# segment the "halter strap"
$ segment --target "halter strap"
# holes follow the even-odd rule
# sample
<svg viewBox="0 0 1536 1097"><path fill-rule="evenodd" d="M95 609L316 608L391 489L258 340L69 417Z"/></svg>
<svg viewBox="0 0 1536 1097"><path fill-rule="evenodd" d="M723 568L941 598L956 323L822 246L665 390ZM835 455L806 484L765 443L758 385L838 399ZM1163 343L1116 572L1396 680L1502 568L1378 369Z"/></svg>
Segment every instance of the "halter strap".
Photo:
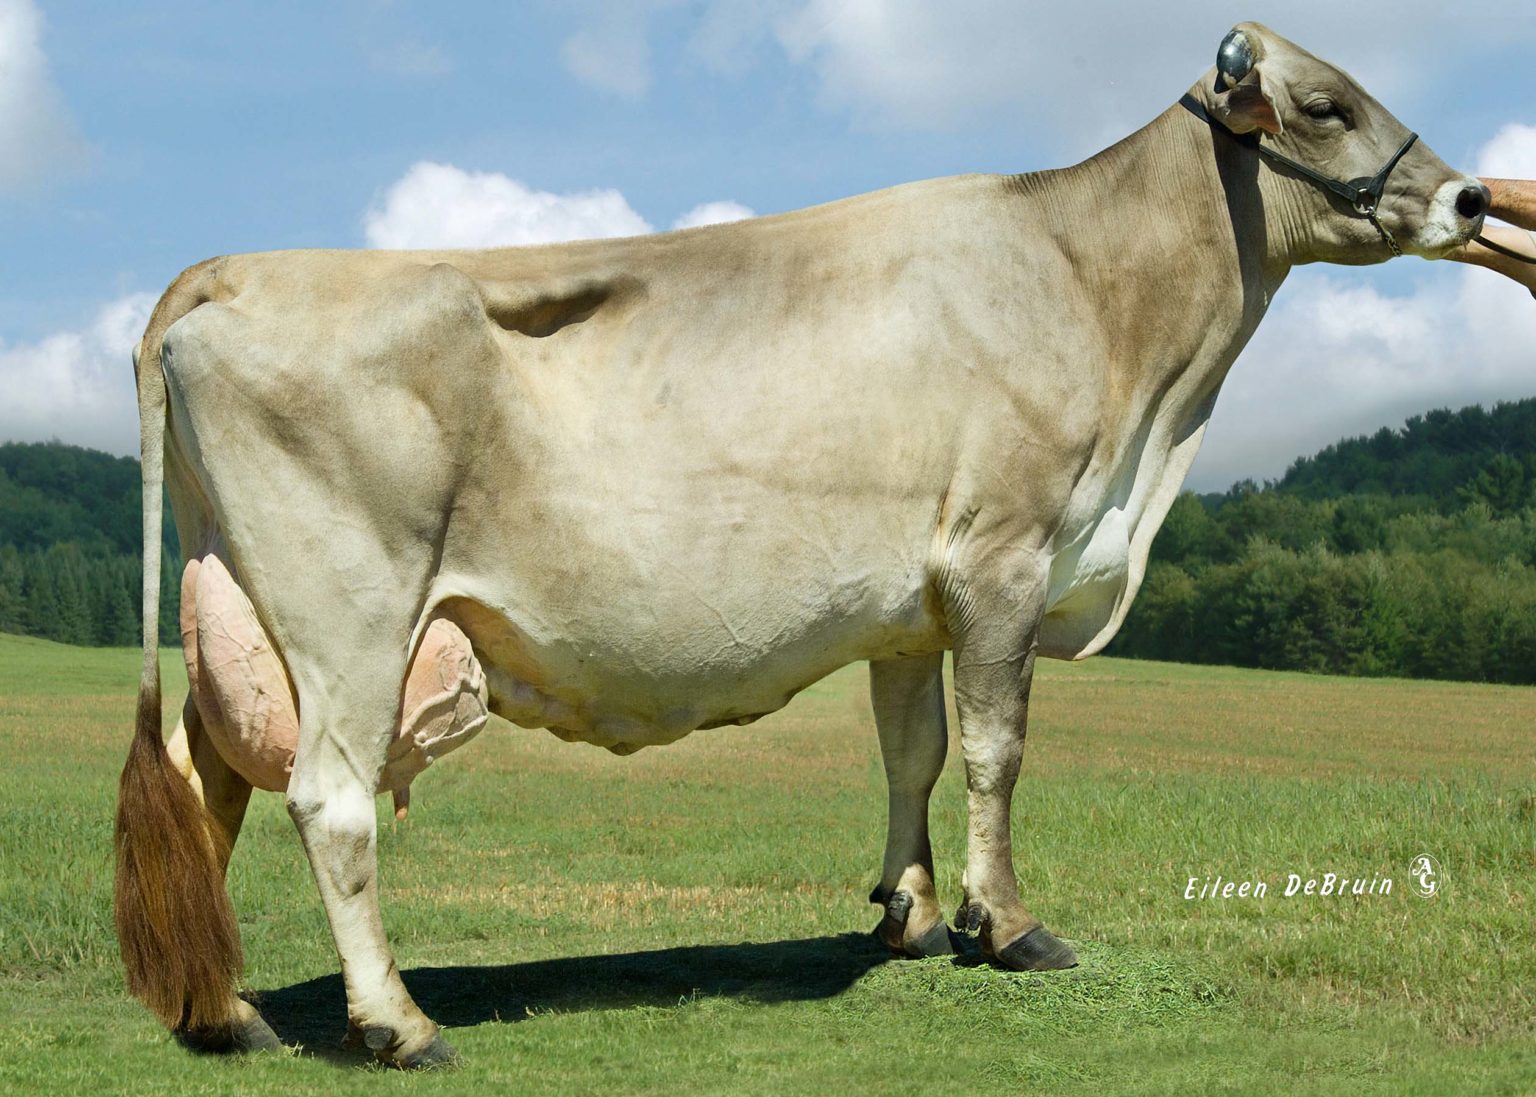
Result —
<svg viewBox="0 0 1536 1097"><path fill-rule="evenodd" d="M1528 264L1536 265L1536 257L1528 256L1512 250L1490 240L1480 234L1475 238L1476 242L1488 249L1506 257Z"/></svg>
<svg viewBox="0 0 1536 1097"><path fill-rule="evenodd" d="M1401 248L1377 216L1377 209L1388 177L1418 139L1417 133L1411 133L1394 154L1375 176L1357 178L1348 182L1329 177L1262 144L1256 134L1238 134L1210 114L1193 95L1186 93L1179 100L1180 105L1213 129L1254 150L1262 157L1294 171L1349 203L1356 214L1369 219L1388 246L1393 256L1402 256Z"/></svg>

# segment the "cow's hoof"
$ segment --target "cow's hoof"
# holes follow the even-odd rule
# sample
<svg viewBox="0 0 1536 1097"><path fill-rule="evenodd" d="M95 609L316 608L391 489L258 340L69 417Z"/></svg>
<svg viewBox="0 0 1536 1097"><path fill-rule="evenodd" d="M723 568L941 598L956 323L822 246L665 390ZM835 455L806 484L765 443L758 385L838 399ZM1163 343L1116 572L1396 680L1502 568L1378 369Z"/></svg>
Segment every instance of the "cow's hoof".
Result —
<svg viewBox="0 0 1536 1097"><path fill-rule="evenodd" d="M1072 949L1053 935L1043 926L1038 926L996 951L994 958L1000 965L1016 971L1040 971L1068 969L1077 966L1078 960Z"/></svg>
<svg viewBox="0 0 1536 1097"><path fill-rule="evenodd" d="M949 928L941 918L928 929L906 944L905 951L907 955L915 957L925 957L949 955L955 954L956 950Z"/></svg>
<svg viewBox="0 0 1536 1097"><path fill-rule="evenodd" d="M284 1044L269 1025L257 1014L235 1026L232 1036L232 1048L236 1053L243 1054L284 1050Z"/></svg>
<svg viewBox="0 0 1536 1097"><path fill-rule="evenodd" d="M885 913L873 934L898 956L917 958L953 954L955 949L947 927L941 918L926 930L908 940L906 931L914 900L906 890L897 890L885 902ZM871 897L871 901L878 902L879 889Z"/></svg>
<svg viewBox="0 0 1536 1097"><path fill-rule="evenodd" d="M399 1050L399 1041L393 1029L386 1026L360 1026L349 1020L348 1031L342 1045L344 1049L356 1050L365 1049L372 1052L379 1061L403 1070L416 1070L455 1066L459 1061L457 1053L438 1031L430 1042L416 1051L404 1053Z"/></svg>
<svg viewBox="0 0 1536 1097"><path fill-rule="evenodd" d="M403 1070L421 1070L454 1066L459 1062L457 1052L442 1036L440 1031L435 1034L429 1043L414 1051L402 1052L394 1030L386 1026L373 1026L361 1027L349 1021L349 1030L343 1046L352 1048L363 1047L372 1052L379 1061Z"/></svg>
<svg viewBox="0 0 1536 1097"><path fill-rule="evenodd" d="M241 1016L229 1024L207 1029L184 1029L175 1033L176 1039L189 1050L207 1054L244 1054L283 1050L284 1046L275 1033L254 1009L249 1009L249 1016Z"/></svg>
<svg viewBox="0 0 1536 1097"><path fill-rule="evenodd" d="M438 1033L424 1049L409 1055L399 1056L393 1060L393 1065L405 1070L424 1070L457 1067L460 1062L458 1052Z"/></svg>

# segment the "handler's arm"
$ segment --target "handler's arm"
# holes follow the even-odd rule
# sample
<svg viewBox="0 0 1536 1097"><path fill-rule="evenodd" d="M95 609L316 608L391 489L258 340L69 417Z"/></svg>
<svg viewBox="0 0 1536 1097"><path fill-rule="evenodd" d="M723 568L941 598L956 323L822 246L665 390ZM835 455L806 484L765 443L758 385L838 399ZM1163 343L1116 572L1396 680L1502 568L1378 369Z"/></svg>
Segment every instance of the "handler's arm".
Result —
<svg viewBox="0 0 1536 1097"><path fill-rule="evenodd" d="M1488 187L1491 194L1490 215L1528 230L1536 231L1536 180L1514 180L1491 178L1483 178L1482 182Z"/></svg>
<svg viewBox="0 0 1536 1097"><path fill-rule="evenodd" d="M1502 274L1526 287L1536 298L1536 263L1524 263L1489 249L1474 240L1450 253L1446 258L1456 261L1479 265ZM1482 230L1483 237L1515 253L1536 258L1536 234L1520 229L1489 225Z"/></svg>

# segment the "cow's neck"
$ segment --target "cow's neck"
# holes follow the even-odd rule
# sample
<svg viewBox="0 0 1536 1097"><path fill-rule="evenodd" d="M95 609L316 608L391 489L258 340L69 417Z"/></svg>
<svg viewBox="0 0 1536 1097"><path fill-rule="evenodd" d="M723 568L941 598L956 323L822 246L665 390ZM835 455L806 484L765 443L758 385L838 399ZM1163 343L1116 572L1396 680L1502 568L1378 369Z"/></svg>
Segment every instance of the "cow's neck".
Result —
<svg viewBox="0 0 1536 1097"><path fill-rule="evenodd" d="M1293 235L1278 195L1265 195L1257 160L1229 138L1215 132L1175 105L1144 128L1075 167L1019 177L1018 189L1029 201L1025 214L1053 236L1070 260L1077 288L1102 305L1100 313L1113 360L1130 372L1134 385L1164 392L1192 368L1203 376L1178 387L1214 391L1262 316L1292 263Z"/></svg>
<svg viewBox="0 0 1536 1097"><path fill-rule="evenodd" d="M1018 179L1018 216L1032 242L1047 234L1066 258L1067 306L1089 320L1088 350L1104 359L1079 372L1093 391L1081 394L1097 414L1084 459L1051 542L1050 601L1040 636L1041 652L1073 658L1099 650L1117 630L1141 580L1152 540L1193 461L1218 390L1291 265L1286 235L1269 216L1255 159L1177 106L1117 145L1075 167Z"/></svg>

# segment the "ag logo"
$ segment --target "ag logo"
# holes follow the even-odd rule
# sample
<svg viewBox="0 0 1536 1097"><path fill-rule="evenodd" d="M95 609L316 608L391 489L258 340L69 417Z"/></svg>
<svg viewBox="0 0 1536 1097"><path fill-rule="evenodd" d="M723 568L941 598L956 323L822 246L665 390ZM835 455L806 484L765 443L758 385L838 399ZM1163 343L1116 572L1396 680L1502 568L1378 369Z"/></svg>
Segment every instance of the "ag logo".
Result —
<svg viewBox="0 0 1536 1097"><path fill-rule="evenodd" d="M1417 895L1424 898L1432 898L1440 892L1442 883L1441 871L1437 860L1427 853L1418 855L1411 861L1409 873L1412 878L1412 888Z"/></svg>

